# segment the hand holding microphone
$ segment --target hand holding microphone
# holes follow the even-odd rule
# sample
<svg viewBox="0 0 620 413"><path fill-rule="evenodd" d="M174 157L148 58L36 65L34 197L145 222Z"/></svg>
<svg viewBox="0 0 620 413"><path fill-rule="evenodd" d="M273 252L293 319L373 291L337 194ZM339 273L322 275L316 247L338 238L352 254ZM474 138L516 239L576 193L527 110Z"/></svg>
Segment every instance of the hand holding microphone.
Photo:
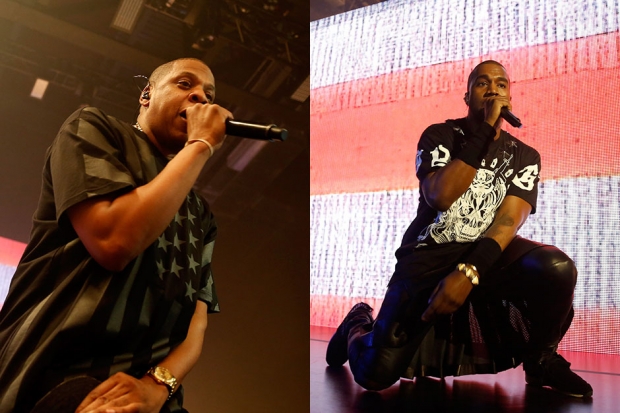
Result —
<svg viewBox="0 0 620 413"><path fill-rule="evenodd" d="M225 123L228 119L233 117L232 113L226 109L216 104L205 105L197 104L186 108L184 114L182 111L181 116L187 118L187 134L188 142L198 140L205 140L209 143L212 153L221 147L226 137Z"/></svg>
<svg viewBox="0 0 620 413"><path fill-rule="evenodd" d="M510 106L499 106L499 113L496 112L498 105L502 105L502 98L497 99L490 99L487 104L485 112L486 116L486 120L493 125L497 122L498 117L500 117L508 122L512 126L516 128L521 128L522 124L519 118L514 115L509 107ZM490 122L494 119L493 123ZM507 103L510 104L509 100Z"/></svg>
<svg viewBox="0 0 620 413"><path fill-rule="evenodd" d="M230 116L225 119L225 134L235 136L257 140L276 141L283 141L287 139L288 135L288 131L273 124L267 125L232 119L232 114L226 110L222 110L222 116ZM204 118L203 125L211 126ZM215 107L218 105L207 105L210 107ZM187 111L191 110L189 107Z"/></svg>

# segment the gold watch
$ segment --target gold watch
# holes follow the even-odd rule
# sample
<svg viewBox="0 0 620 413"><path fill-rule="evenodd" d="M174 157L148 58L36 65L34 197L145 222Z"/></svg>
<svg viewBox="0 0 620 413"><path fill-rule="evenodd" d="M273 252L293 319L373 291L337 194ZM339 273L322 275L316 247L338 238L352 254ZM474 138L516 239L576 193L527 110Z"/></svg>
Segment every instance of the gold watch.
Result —
<svg viewBox="0 0 620 413"><path fill-rule="evenodd" d="M153 378L157 383L165 385L169 391L169 395L168 399L169 401L177 386L177 380L172 374L169 370L164 367L159 366L155 366L150 368L146 373Z"/></svg>
<svg viewBox="0 0 620 413"><path fill-rule="evenodd" d="M477 270L475 266L470 264L465 263L461 263L457 265L456 269L461 272L471 281L472 285L477 286L479 283L479 275Z"/></svg>

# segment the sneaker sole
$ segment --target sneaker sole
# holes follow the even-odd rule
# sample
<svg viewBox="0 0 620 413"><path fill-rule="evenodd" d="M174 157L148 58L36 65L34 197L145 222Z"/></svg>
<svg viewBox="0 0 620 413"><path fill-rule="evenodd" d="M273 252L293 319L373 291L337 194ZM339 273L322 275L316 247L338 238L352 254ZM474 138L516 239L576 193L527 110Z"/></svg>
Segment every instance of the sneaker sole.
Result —
<svg viewBox="0 0 620 413"><path fill-rule="evenodd" d="M592 397L593 391L584 394L580 394L572 393L560 390L552 386L548 385L542 383L542 380L535 378L526 376L526 383L531 386L536 387L543 388L547 388L564 395L576 398L588 398Z"/></svg>

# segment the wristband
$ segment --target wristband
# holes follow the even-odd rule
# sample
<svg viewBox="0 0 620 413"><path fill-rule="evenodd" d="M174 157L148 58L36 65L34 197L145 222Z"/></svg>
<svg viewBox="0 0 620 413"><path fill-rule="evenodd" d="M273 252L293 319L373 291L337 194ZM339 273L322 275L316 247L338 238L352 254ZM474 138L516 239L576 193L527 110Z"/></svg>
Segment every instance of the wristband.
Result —
<svg viewBox="0 0 620 413"><path fill-rule="evenodd" d="M492 266L499 258L502 252L501 246L492 238L486 237L479 241L477 245L474 249L468 256L465 262L474 266L476 269L480 278L482 278Z"/></svg>
<svg viewBox="0 0 620 413"><path fill-rule="evenodd" d="M209 147L210 152L210 156L213 156L214 152L214 148L213 147L207 140L203 139L195 139L191 140L188 140L185 145L185 146L189 146L187 145L197 142L201 142L205 144Z"/></svg>
<svg viewBox="0 0 620 413"><path fill-rule="evenodd" d="M472 134L468 137L464 146L456 157L471 166L477 169L480 168L482 160L483 160L486 154L489 138L484 136L489 132L488 128L491 128L493 132L495 132L495 128L485 123L479 127L477 132ZM486 124L487 131L483 130Z"/></svg>

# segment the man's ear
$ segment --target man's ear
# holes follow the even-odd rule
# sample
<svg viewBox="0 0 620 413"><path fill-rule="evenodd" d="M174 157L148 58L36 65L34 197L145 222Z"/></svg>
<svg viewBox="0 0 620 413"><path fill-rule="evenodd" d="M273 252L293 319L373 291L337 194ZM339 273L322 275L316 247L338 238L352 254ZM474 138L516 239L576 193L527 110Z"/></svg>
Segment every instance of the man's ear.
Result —
<svg viewBox="0 0 620 413"><path fill-rule="evenodd" d="M143 90L139 100L141 106L148 107L150 102L150 85L147 85Z"/></svg>
<svg viewBox="0 0 620 413"><path fill-rule="evenodd" d="M464 98L463 98L467 106L469 106L469 92L467 92L464 94Z"/></svg>

